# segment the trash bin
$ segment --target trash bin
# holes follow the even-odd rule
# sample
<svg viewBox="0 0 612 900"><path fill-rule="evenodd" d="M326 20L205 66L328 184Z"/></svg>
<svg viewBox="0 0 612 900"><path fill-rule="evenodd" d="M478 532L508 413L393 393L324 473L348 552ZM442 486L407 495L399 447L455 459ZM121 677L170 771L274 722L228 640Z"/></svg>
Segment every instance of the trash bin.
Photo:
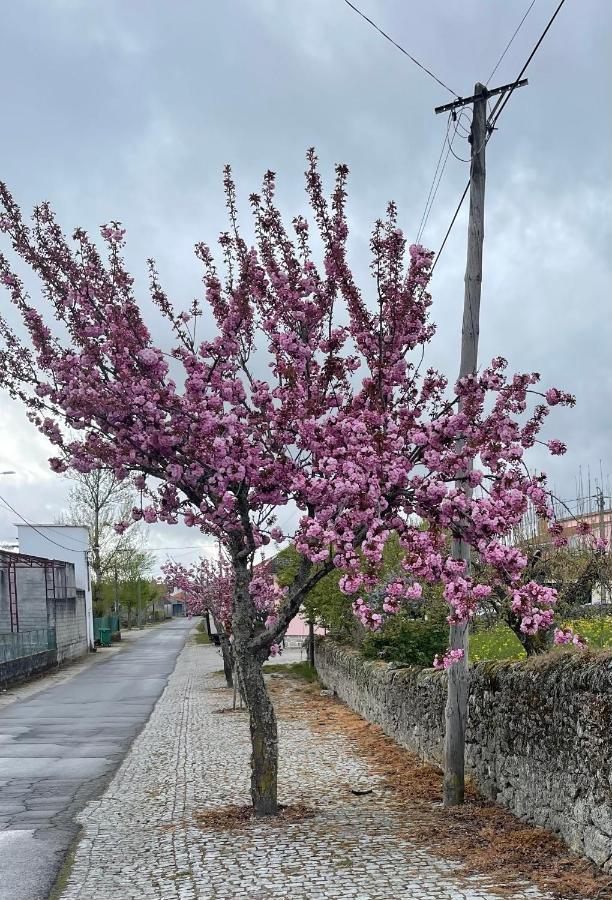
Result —
<svg viewBox="0 0 612 900"><path fill-rule="evenodd" d="M106 627L99 628L99 634L100 646L105 647L110 647L112 634L111 629Z"/></svg>

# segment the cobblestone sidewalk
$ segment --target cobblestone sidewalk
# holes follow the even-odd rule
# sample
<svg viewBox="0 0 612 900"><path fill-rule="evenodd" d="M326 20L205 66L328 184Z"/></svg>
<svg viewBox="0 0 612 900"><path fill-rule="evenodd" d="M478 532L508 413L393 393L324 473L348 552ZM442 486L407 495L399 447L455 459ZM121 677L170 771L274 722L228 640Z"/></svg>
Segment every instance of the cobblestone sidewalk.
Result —
<svg viewBox="0 0 612 900"><path fill-rule="evenodd" d="M387 900L403 897L419 900L495 900L477 879L460 878L453 865L410 843L404 835L402 817L376 788L376 778L343 737L320 739L298 721L281 722L281 801L306 804L316 810L314 818L301 821L245 825L236 830L212 830L197 826L196 813L231 803L248 804L248 731L245 713L219 713L232 700L221 679L213 674L221 665L215 650L190 643L184 648L171 678L150 719L102 798L89 804L79 816L83 831L62 900L236 900L240 898ZM532 887L517 887L515 893L504 891L505 900L543 900L544 895ZM372 794L355 797L349 787L362 782L374 787Z"/></svg>

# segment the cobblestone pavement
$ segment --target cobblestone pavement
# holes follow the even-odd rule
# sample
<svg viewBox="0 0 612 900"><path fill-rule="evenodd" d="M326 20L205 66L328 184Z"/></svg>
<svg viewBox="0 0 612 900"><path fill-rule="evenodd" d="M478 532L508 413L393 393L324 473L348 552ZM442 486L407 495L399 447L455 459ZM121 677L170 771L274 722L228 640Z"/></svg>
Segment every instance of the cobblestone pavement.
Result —
<svg viewBox="0 0 612 900"><path fill-rule="evenodd" d="M234 900L238 898L289 898L296 900L407 898L418 900L493 900L494 896L476 879L460 878L453 865L410 843L403 833L402 813L393 808L377 788L376 778L343 737L318 738L297 720L281 724L280 802L303 803L315 809L315 817L297 822L251 823L229 831L198 827L195 814L214 807L248 803L248 732L245 712L218 712L228 707L232 697L215 671L220 665L215 649L189 643L181 653L175 670L150 719L103 796L86 807L78 817L84 829L61 900ZM505 891L506 900L543 899L544 895L529 886L517 886L516 892ZM366 783L375 790L366 796L353 796L349 787Z"/></svg>

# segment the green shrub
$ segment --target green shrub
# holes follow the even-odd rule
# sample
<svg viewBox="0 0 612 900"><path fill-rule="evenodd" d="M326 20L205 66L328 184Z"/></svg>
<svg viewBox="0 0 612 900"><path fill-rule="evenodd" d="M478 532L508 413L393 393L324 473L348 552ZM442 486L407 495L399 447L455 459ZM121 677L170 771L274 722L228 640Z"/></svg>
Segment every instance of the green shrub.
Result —
<svg viewBox="0 0 612 900"><path fill-rule="evenodd" d="M378 659L408 666L430 667L436 654L442 655L448 647L448 624L441 622L433 622L422 619L412 619L399 614L388 619L381 631L368 633L361 648L364 656L369 659Z"/></svg>

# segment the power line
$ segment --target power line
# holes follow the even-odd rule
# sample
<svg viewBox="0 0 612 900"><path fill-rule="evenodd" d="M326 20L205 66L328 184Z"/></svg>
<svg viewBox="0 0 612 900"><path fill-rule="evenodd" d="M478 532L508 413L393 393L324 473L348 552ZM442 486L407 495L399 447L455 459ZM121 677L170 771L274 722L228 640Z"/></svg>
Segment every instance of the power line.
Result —
<svg viewBox="0 0 612 900"><path fill-rule="evenodd" d="M418 244L424 229L424 222L438 173L440 167L443 154L447 144L446 140L448 132L448 123L447 125L447 131L444 137L431 184L419 225L415 243Z"/></svg>
<svg viewBox="0 0 612 900"><path fill-rule="evenodd" d="M465 110L462 110L457 120L454 124L454 133L453 138L449 143L449 153L450 151L456 160L465 163L470 163L472 158L465 158L458 155L452 148L452 141L458 132L458 127L462 116L465 115ZM482 148L482 144L478 149L473 151L474 155L478 154ZM469 130L461 137L467 138L469 134ZM484 144L488 143L488 138L485 136ZM447 133L447 141L448 139L448 131Z"/></svg>
<svg viewBox="0 0 612 900"><path fill-rule="evenodd" d="M356 13L367 22L380 34L421 69L425 72L446 90L456 97L460 96L448 86L429 69L420 62L414 57L403 47L393 39L390 35L385 32L371 19L349 0L343 1Z"/></svg>
<svg viewBox="0 0 612 900"><path fill-rule="evenodd" d="M28 520L17 510L0 494L0 501L15 515L42 537L50 543L64 550L71 552L77 552L76 548L67 547L51 538ZM197 550L202 551L206 549L206 545L186 545L181 546L155 547L146 547L143 552L154 552L170 551L179 552ZM81 544L79 549L83 548L83 552L87 552L90 548L81 542L77 542ZM67 537L71 540L78 541L68 535ZM60 526L51 526L54 527L62 527Z"/></svg>
<svg viewBox="0 0 612 900"><path fill-rule="evenodd" d="M530 63L540 46L565 2L565 0L560 0L558 5L542 34L538 40L510 90L504 95L500 96L492 111L488 124L490 132L492 131L498 119Z"/></svg>
<svg viewBox="0 0 612 900"><path fill-rule="evenodd" d="M168 551L179 552L197 550L204 551L207 547L207 545L188 545L186 546L155 547L147 547L145 552L157 552Z"/></svg>
<svg viewBox="0 0 612 900"><path fill-rule="evenodd" d="M0 495L0 501L12 512L22 520L25 524L50 543L61 548L62 549L72 553L77 552L76 548L67 547L51 538L31 523L20 513L13 507ZM82 544L83 549L82 552L86 552L90 548Z"/></svg>
<svg viewBox="0 0 612 900"><path fill-rule="evenodd" d="M528 66L535 55L552 25L566 0L561 0L518 75L509 91L499 97L489 116L487 124L488 134L487 143L493 133L495 125L507 103L518 85ZM469 189L470 181L468 180L446 233L433 263L431 272L433 272L447 241Z"/></svg>
<svg viewBox="0 0 612 900"><path fill-rule="evenodd" d="M439 158L430 188L428 196L415 243L419 244L422 237L430 215L446 166L456 132L449 142L448 137L450 126L451 117L449 116L447 128ZM440 166L445 147L446 151L441 167Z"/></svg>
<svg viewBox="0 0 612 900"><path fill-rule="evenodd" d="M535 5L536 0L532 0L531 4L526 11L500 57L495 66L488 77L486 84L488 85L504 58L514 40L534 5Z"/></svg>
<svg viewBox="0 0 612 900"><path fill-rule="evenodd" d="M441 245L435 258L430 272L433 273L442 252L462 206L469 189L470 181L468 180L451 221L449 225Z"/></svg>

